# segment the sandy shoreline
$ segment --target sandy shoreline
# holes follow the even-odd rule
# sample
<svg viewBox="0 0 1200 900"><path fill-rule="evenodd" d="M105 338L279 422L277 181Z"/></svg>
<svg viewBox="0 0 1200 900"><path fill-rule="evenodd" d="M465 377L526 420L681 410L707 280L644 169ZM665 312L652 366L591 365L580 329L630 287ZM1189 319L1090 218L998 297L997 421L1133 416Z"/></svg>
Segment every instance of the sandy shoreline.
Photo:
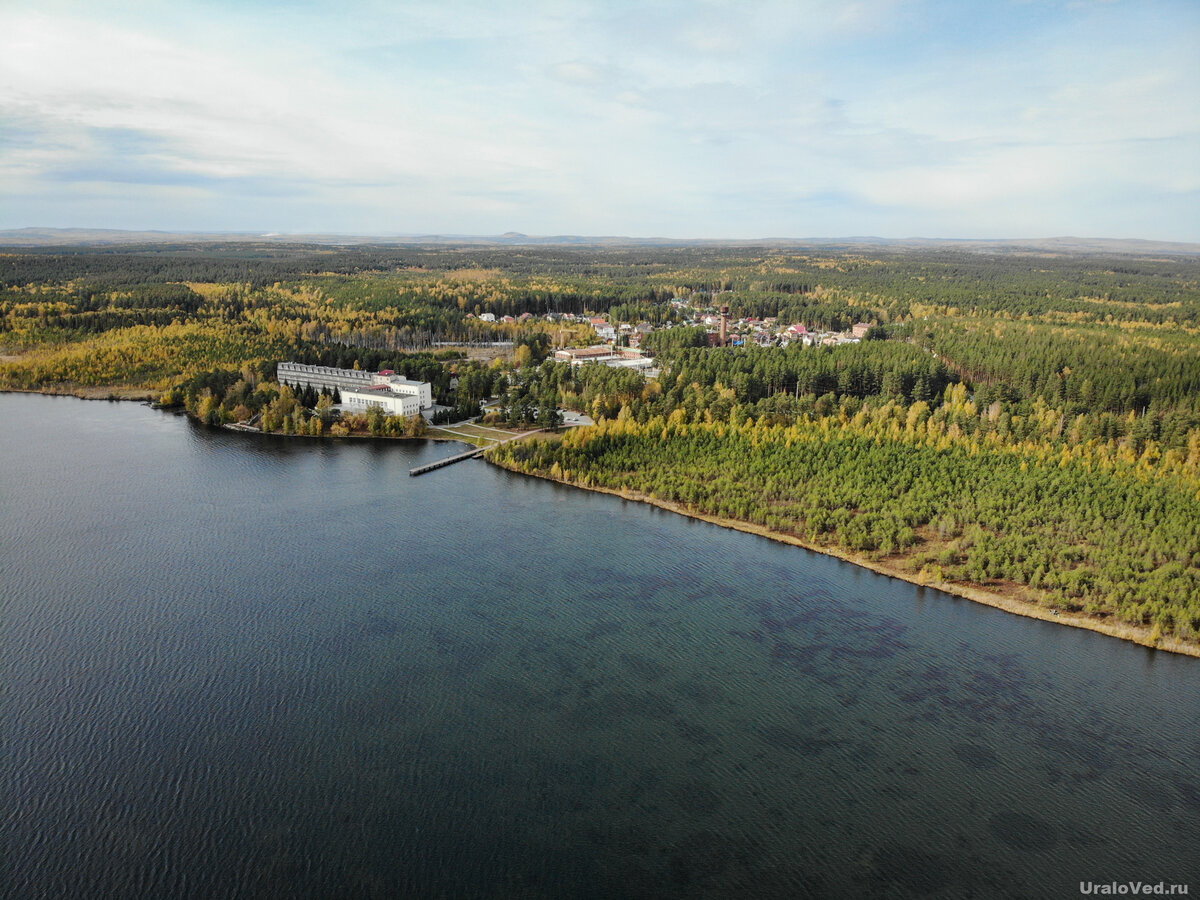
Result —
<svg viewBox="0 0 1200 900"><path fill-rule="evenodd" d="M799 547L821 554L834 557L880 574L899 579L920 587L927 587L1018 615L1042 620L1055 624L1086 629L1147 647L1200 658L1200 644L1184 642L1172 636L1165 636L1156 642L1151 639L1151 629L1065 611L1055 612L1032 603L1007 597L976 585L917 579L912 573L886 562L872 560L853 552L811 544L791 535L784 535L754 524L694 511L678 504L633 491L583 485L547 475L524 472L488 459L493 464L519 474L540 478L583 490L609 494L628 500L645 503L681 515Z"/></svg>

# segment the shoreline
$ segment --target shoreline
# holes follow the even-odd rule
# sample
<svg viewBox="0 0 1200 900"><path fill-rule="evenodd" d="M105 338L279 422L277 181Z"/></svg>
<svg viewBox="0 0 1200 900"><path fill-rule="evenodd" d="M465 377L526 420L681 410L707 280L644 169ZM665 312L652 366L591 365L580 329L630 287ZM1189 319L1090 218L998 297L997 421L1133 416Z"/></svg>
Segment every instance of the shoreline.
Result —
<svg viewBox="0 0 1200 900"><path fill-rule="evenodd" d="M928 587L1012 614L1056 624L1089 630L1151 649L1200 658L1200 643L1189 643L1172 636L1163 636L1157 641L1151 640L1152 627L1118 622L1074 612L1049 610L1030 601L1012 598L978 585L918 579L906 569L839 548L814 545L795 536L771 531L763 526L693 510L672 501L663 500L635 491L583 485L547 474L526 472L483 456L491 464L516 474L541 479L577 489L616 496L626 500L648 504L669 512L794 546L841 560L879 574L901 580L918 587ZM118 402L154 402L154 393L133 387L111 388L95 387L70 390L3 388L0 392L72 397L80 400ZM264 436L260 430L221 425L220 430L263 436L284 438L381 440L386 441L425 440L479 446L461 438L437 435L413 437L354 434L341 436L273 433Z"/></svg>
<svg viewBox="0 0 1200 900"><path fill-rule="evenodd" d="M157 408L165 412L175 412L184 416L194 425L262 438L303 439L317 441L366 440L389 442L422 441L430 441L442 443L458 443L477 449L483 449L460 438L437 435L407 436L365 434L356 432L344 435L321 435L275 432L264 433L259 429L251 427L238 427L238 423L231 423L214 426L199 422L185 412L168 408Z"/></svg>
<svg viewBox="0 0 1200 900"><path fill-rule="evenodd" d="M144 389L128 387L120 389L98 387L67 390L12 388L0 388L0 393L28 394L51 397L67 397L88 401L127 402L148 403L156 410L184 415L189 421L196 422L181 406L171 407L159 406L155 400L155 393ZM451 443L460 443L466 446L479 447L464 439L445 435L424 435L417 437L363 434L355 433L344 435L316 435L275 432L265 434L256 428L238 427L238 422L216 426L204 426L244 434L252 434L262 437L325 439L342 439L396 441L409 441L424 440ZM434 430L440 426L429 426Z"/></svg>
<svg viewBox="0 0 1200 900"><path fill-rule="evenodd" d="M517 474L549 481L582 490L613 495L625 500L643 503L680 515L787 544L844 561L879 574L901 580L918 587L925 587L988 606L1016 615L1061 625L1089 630L1151 649L1200 658L1200 644L1184 642L1173 636L1164 636L1156 642L1150 639L1152 629L1148 626L1137 626L1066 611L1053 611L1027 601L1012 598L977 585L918 580L912 573L885 562L871 560L852 551L814 545L794 536L771 531L762 526L692 510L675 502L658 499L635 491L583 485L546 474L526 472L492 460L485 455L484 459L498 467Z"/></svg>
<svg viewBox="0 0 1200 900"><path fill-rule="evenodd" d="M315 435L304 433L263 432L258 428L243 426L238 423L230 423L213 426L200 422L180 408L154 407L160 411L181 414L193 425L263 438L303 439L317 441L366 440L389 442L430 441L441 443L457 443L477 449L483 449L463 439L442 434L429 434L418 436L390 435L376 435L353 432L345 435Z"/></svg>
<svg viewBox="0 0 1200 900"><path fill-rule="evenodd" d="M131 402L154 402L156 392L141 388L124 386L120 387L79 387L58 389L46 388L41 389L9 387L0 388L0 393L15 393L57 397L68 397L90 401Z"/></svg>

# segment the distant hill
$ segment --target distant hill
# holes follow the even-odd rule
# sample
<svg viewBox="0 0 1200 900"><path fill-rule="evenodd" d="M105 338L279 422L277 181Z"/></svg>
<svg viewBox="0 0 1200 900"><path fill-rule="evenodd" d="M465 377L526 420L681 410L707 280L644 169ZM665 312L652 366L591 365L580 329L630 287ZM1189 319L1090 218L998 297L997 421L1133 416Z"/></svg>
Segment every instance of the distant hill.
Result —
<svg viewBox="0 0 1200 900"><path fill-rule="evenodd" d="M689 239L657 237L597 236L568 235L532 236L512 231L496 236L452 234L372 235L331 234L294 234L247 232L187 232L68 228L24 228L0 231L0 246L12 248L27 247L110 246L155 244L248 242L288 244L406 246L418 245L485 246L672 247L684 246L812 248L826 250L866 248L879 250L950 249L986 253L1043 253L1057 255L1102 254L1147 256L1166 255L1200 255L1200 244L1131 239L1063 237L994 240L910 238L896 239L867 236L828 238Z"/></svg>

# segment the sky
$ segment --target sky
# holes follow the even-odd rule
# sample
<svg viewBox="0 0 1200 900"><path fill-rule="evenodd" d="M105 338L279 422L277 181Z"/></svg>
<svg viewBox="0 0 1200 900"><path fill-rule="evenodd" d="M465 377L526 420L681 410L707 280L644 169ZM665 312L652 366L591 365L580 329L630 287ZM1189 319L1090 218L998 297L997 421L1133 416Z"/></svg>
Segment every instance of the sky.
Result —
<svg viewBox="0 0 1200 900"><path fill-rule="evenodd" d="M1031 238L1065 235L1200 242L1200 3L1195 0L824 0L579 2L426 0L79 2L0 0L0 228L53 227L383 235L528 233L688 238L840 237Z"/></svg>

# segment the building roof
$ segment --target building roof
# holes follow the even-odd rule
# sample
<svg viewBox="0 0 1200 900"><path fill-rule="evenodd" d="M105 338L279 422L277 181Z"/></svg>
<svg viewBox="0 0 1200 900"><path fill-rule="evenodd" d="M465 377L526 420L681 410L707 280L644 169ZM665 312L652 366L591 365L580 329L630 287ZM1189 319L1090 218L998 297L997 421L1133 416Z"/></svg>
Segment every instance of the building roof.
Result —
<svg viewBox="0 0 1200 900"><path fill-rule="evenodd" d="M592 346L594 347L569 349L560 352L566 353L576 358L583 358L603 355L604 356L612 355L613 351L611 347L605 346Z"/></svg>

